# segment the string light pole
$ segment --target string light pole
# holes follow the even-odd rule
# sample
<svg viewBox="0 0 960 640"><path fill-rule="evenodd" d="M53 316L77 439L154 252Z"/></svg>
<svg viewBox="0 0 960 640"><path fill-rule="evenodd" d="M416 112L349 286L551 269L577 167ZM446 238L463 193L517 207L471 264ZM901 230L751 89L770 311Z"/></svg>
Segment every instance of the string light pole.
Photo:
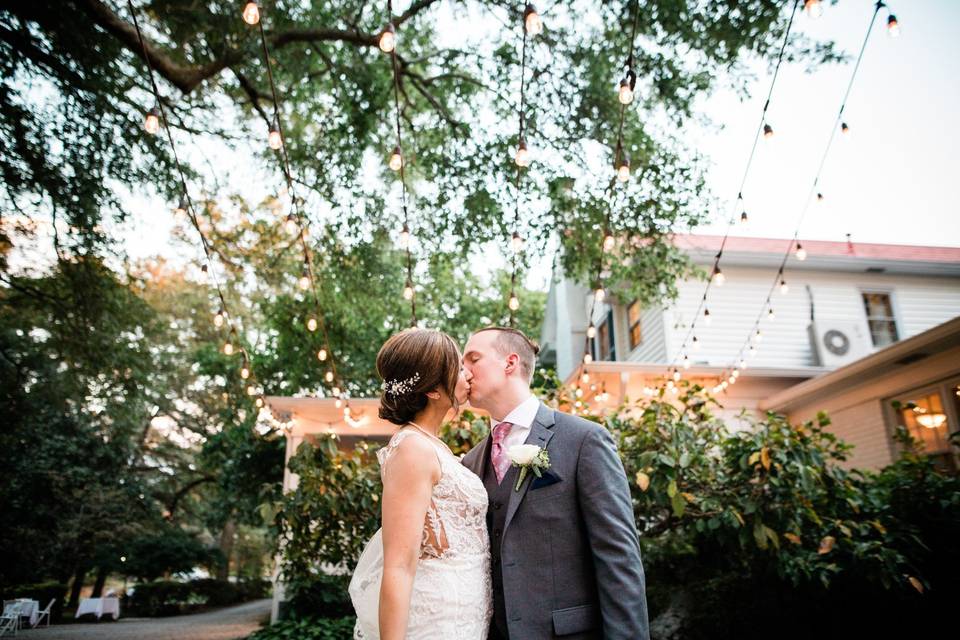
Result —
<svg viewBox="0 0 960 640"><path fill-rule="evenodd" d="M742 370L748 367L747 358L756 355L763 335L761 325L763 319L772 322L776 316L772 301L775 291L779 288L781 294L785 295L790 291L785 275L785 268L792 254L799 261L805 260L807 253L799 240L799 232L812 203L824 201L824 196L819 190L819 184L826 162L838 131L844 135L850 130L844 118L844 113L868 43L879 13L884 8L888 8L887 32L892 37L897 37L899 33L899 24L896 17L882 0L878 0L875 4L860 50L842 99L837 115L832 124L826 145L809 191L802 207L792 236L780 261L772 282L756 319L752 325L733 362L728 368L731 372L729 377L721 377L721 381L713 388L716 392L725 391L729 385L735 384Z"/></svg>
<svg viewBox="0 0 960 640"><path fill-rule="evenodd" d="M307 220L301 209L301 200L296 196L289 157L286 146L280 114L280 103L273 73L273 66L262 20L257 3L252 1L246 4L242 15L245 22L249 25L257 27L271 91L273 117L268 130L268 146L278 153L292 207L285 224L287 230L296 235L302 250L303 264L298 286L310 295L314 304L315 314L306 318L306 328L312 333L319 328L322 341L316 356L323 366L329 367L324 374L324 382L330 386L331 395L336 399L336 405L343 408L345 419L350 417L349 395L338 373L337 366L330 344L329 336L320 303L317 280L313 266L312 253L306 241L308 230Z"/></svg>
<svg viewBox="0 0 960 640"><path fill-rule="evenodd" d="M399 97L400 87L396 31L393 20L392 0L387 0L387 8L388 22L381 32L378 41L379 49L390 56L393 76L395 111L396 145L390 156L388 163L390 168L398 173L401 186L401 199L403 215L403 224L400 234L400 244L405 253L406 269L406 279L403 291L403 298L410 302L411 328L417 325L416 304L416 296L413 275L413 265L411 234L405 171L407 162L404 157L401 128L401 114Z"/></svg>

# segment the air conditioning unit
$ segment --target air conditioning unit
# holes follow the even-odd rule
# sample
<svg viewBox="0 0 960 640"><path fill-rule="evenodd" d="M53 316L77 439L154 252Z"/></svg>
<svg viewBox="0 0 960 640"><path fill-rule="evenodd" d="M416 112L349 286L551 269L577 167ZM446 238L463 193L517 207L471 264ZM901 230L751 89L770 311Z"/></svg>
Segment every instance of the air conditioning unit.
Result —
<svg viewBox="0 0 960 640"><path fill-rule="evenodd" d="M851 363L869 354L870 348L863 327L857 323L841 319L821 319L809 325L808 330L814 355L819 366L835 368Z"/></svg>

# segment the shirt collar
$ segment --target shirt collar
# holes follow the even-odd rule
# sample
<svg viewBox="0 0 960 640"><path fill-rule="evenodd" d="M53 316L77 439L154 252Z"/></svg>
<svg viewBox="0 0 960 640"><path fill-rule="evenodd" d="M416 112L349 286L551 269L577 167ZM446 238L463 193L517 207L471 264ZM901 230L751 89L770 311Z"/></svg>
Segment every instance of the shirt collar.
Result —
<svg viewBox="0 0 960 640"><path fill-rule="evenodd" d="M508 422L514 425L527 428L531 427L535 419L540 403L536 396L531 394L527 399L522 402L506 415L502 421L493 420L493 426L502 422Z"/></svg>

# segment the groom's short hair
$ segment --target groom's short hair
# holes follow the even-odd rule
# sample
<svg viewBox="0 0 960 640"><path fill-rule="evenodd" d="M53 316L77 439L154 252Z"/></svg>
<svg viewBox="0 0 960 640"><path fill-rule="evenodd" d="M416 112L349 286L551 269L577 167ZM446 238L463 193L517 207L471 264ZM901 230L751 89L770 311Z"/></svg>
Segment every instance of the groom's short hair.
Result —
<svg viewBox="0 0 960 640"><path fill-rule="evenodd" d="M494 331L498 333L494 345L499 354L505 356L515 352L518 356L521 370L528 382L532 381L536 363L536 358L539 352L539 346L518 329L508 327L490 326L479 330L475 333Z"/></svg>

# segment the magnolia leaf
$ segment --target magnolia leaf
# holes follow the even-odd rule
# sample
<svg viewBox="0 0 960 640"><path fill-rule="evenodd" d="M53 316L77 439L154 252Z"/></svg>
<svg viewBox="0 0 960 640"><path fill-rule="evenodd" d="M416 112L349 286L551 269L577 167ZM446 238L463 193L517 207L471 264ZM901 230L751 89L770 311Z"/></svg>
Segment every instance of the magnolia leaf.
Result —
<svg viewBox="0 0 960 640"><path fill-rule="evenodd" d="M671 499L671 503L675 516L679 518L683 516L685 509L686 503L682 496L678 494L674 494Z"/></svg>
<svg viewBox="0 0 960 640"><path fill-rule="evenodd" d="M748 461L748 465L752 466L758 462L760 458L760 452L754 452L754 453L750 455Z"/></svg>
<svg viewBox="0 0 960 640"><path fill-rule="evenodd" d="M819 555L823 555L829 553L833 548L836 541L833 536L826 536L821 540L818 552Z"/></svg>
<svg viewBox="0 0 960 640"><path fill-rule="evenodd" d="M801 540L799 536L791 532L785 532L782 536L795 545L801 545Z"/></svg>
<svg viewBox="0 0 960 640"><path fill-rule="evenodd" d="M646 492L649 486L650 482L650 477L644 472L641 471L636 473L636 482L639 487L642 491Z"/></svg>
<svg viewBox="0 0 960 640"><path fill-rule="evenodd" d="M679 461L680 468L685 468L689 466L690 461L690 457L688 451L681 454Z"/></svg>
<svg viewBox="0 0 960 640"><path fill-rule="evenodd" d="M745 522L743 518L739 512L735 509L731 509L730 511L739 522L740 526L744 526Z"/></svg>
<svg viewBox="0 0 960 640"><path fill-rule="evenodd" d="M760 521L756 521L754 525L753 532L754 538L756 543L759 548L764 550L768 548L767 538L764 525Z"/></svg>
<svg viewBox="0 0 960 640"><path fill-rule="evenodd" d="M771 463L771 461L768 447L763 447L760 453L760 457L761 463L765 469L769 471Z"/></svg>
<svg viewBox="0 0 960 640"><path fill-rule="evenodd" d="M779 549L779 538L776 532L771 528L764 525L763 528L766 536L773 544L776 549Z"/></svg>
<svg viewBox="0 0 960 640"><path fill-rule="evenodd" d="M668 485L667 490L667 495L673 499L677 494L677 485L675 480L671 480Z"/></svg>
<svg viewBox="0 0 960 640"><path fill-rule="evenodd" d="M852 537L852 533L850 529L845 525L839 523L838 527L844 535L844 536L849 538Z"/></svg>
<svg viewBox="0 0 960 640"><path fill-rule="evenodd" d="M871 521L871 525L882 535L886 535L887 531L885 527L878 521Z"/></svg>
<svg viewBox="0 0 960 640"><path fill-rule="evenodd" d="M693 494L688 492L681 492L681 496L688 502L695 502L697 497Z"/></svg>

